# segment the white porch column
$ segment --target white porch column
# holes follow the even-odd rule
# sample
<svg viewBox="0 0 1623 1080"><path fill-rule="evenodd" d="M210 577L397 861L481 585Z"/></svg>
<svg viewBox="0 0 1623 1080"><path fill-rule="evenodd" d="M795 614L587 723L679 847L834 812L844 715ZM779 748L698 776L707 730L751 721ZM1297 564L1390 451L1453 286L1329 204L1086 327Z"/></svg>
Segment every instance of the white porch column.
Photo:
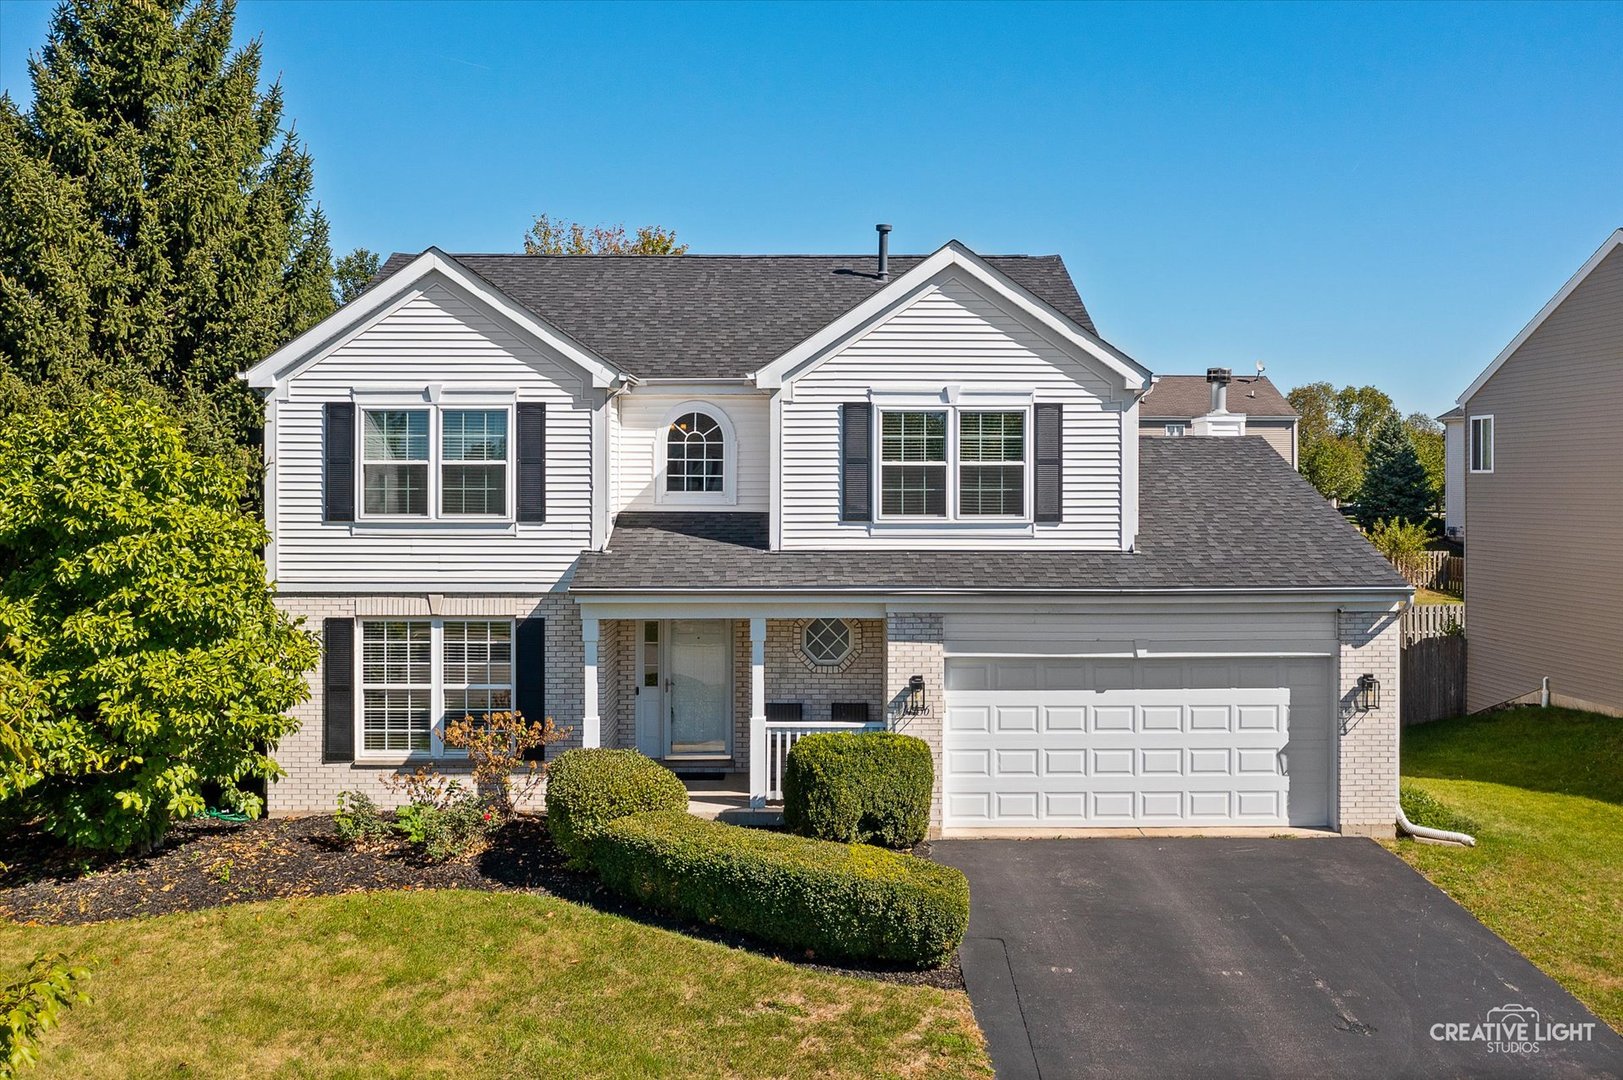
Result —
<svg viewBox="0 0 1623 1080"><path fill-rule="evenodd" d="M583 694L582 747L601 747L601 720L599 714L598 659L599 631L599 619L592 617L582 617L583 666Z"/></svg>
<svg viewBox="0 0 1623 1080"><path fill-rule="evenodd" d="M752 617L749 621L751 690L750 703L750 743L749 747L751 807L762 807L766 803L768 787L768 751L765 709L765 687L764 656L766 636L766 619Z"/></svg>

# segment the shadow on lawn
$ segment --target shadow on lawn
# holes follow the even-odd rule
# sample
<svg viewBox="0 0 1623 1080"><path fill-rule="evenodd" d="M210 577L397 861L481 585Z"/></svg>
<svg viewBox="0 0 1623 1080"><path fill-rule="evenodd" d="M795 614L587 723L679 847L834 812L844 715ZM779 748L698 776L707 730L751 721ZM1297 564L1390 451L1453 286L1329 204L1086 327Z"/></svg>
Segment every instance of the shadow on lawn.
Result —
<svg viewBox="0 0 1623 1080"><path fill-rule="evenodd" d="M1472 781L1588 798L1623 806L1623 719L1560 708L1520 707L1405 728L1402 733L1402 772L1405 777Z"/></svg>

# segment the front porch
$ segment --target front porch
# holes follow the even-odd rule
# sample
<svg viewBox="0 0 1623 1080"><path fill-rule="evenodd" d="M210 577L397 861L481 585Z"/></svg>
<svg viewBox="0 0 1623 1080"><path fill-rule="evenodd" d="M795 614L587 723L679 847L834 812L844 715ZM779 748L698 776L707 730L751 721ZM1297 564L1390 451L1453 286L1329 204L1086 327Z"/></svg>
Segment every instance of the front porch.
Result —
<svg viewBox="0 0 1623 1080"><path fill-rule="evenodd" d="M684 617L712 614L690 600L678 611L675 604L613 605L613 617L606 617L608 605L582 604L584 684L587 689L582 729L583 745L634 748L673 769L689 787L695 814L764 823L765 817L778 818L784 767L790 747L803 736L817 732L877 730L892 726L896 711L888 684L886 624L883 614L860 607L830 611L825 604L775 617L742 612L730 617Z"/></svg>

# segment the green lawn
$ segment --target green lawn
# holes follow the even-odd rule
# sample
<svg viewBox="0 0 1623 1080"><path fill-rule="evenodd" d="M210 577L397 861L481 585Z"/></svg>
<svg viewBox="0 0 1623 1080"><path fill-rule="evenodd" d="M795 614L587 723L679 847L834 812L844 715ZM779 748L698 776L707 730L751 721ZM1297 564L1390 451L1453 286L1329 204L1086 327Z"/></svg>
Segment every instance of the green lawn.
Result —
<svg viewBox="0 0 1623 1080"><path fill-rule="evenodd" d="M1463 598L1459 596L1426 588L1417 588L1413 603L1418 605L1427 604L1463 604Z"/></svg>
<svg viewBox="0 0 1623 1080"><path fill-rule="evenodd" d="M0 970L13 971L37 950L69 950L98 958L89 988L94 1002L74 1010L47 1040L38 1077L285 1076L990 1076L989 1062L964 994L822 974L542 896L461 891L360 894L229 907L195 913L60 929L0 924Z"/></svg>
<svg viewBox="0 0 1623 1080"><path fill-rule="evenodd" d="M1561 709L1525 708L1419 726L1403 731L1402 772L1405 780L1424 788L1445 805L1479 822L1478 846L1470 850L1391 841L1395 851L1619 1030L1623 1030L1623 745L1623 720Z"/></svg>

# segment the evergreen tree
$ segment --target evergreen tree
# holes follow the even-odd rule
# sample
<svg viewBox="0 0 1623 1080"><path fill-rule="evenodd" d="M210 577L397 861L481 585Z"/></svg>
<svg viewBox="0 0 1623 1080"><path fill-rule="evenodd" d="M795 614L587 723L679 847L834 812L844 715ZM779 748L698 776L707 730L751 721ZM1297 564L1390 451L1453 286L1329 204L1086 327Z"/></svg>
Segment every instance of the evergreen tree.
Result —
<svg viewBox="0 0 1623 1080"><path fill-rule="evenodd" d="M69 0L56 10L43 51L29 58L34 100L26 112L0 95L0 362L24 382L55 381L123 385L147 381L181 399L202 397L240 442L258 423L258 401L233 377L333 310L331 258L325 219L311 201L312 160L284 122L280 86L260 91L261 50L258 40L232 52L233 0Z"/></svg>
<svg viewBox="0 0 1623 1080"><path fill-rule="evenodd" d="M1379 521L1396 521L1408 524L1429 521L1432 499L1431 482L1400 419L1394 414L1385 418L1374 431L1367 454L1364 475L1357 506L1358 519L1367 529Z"/></svg>

